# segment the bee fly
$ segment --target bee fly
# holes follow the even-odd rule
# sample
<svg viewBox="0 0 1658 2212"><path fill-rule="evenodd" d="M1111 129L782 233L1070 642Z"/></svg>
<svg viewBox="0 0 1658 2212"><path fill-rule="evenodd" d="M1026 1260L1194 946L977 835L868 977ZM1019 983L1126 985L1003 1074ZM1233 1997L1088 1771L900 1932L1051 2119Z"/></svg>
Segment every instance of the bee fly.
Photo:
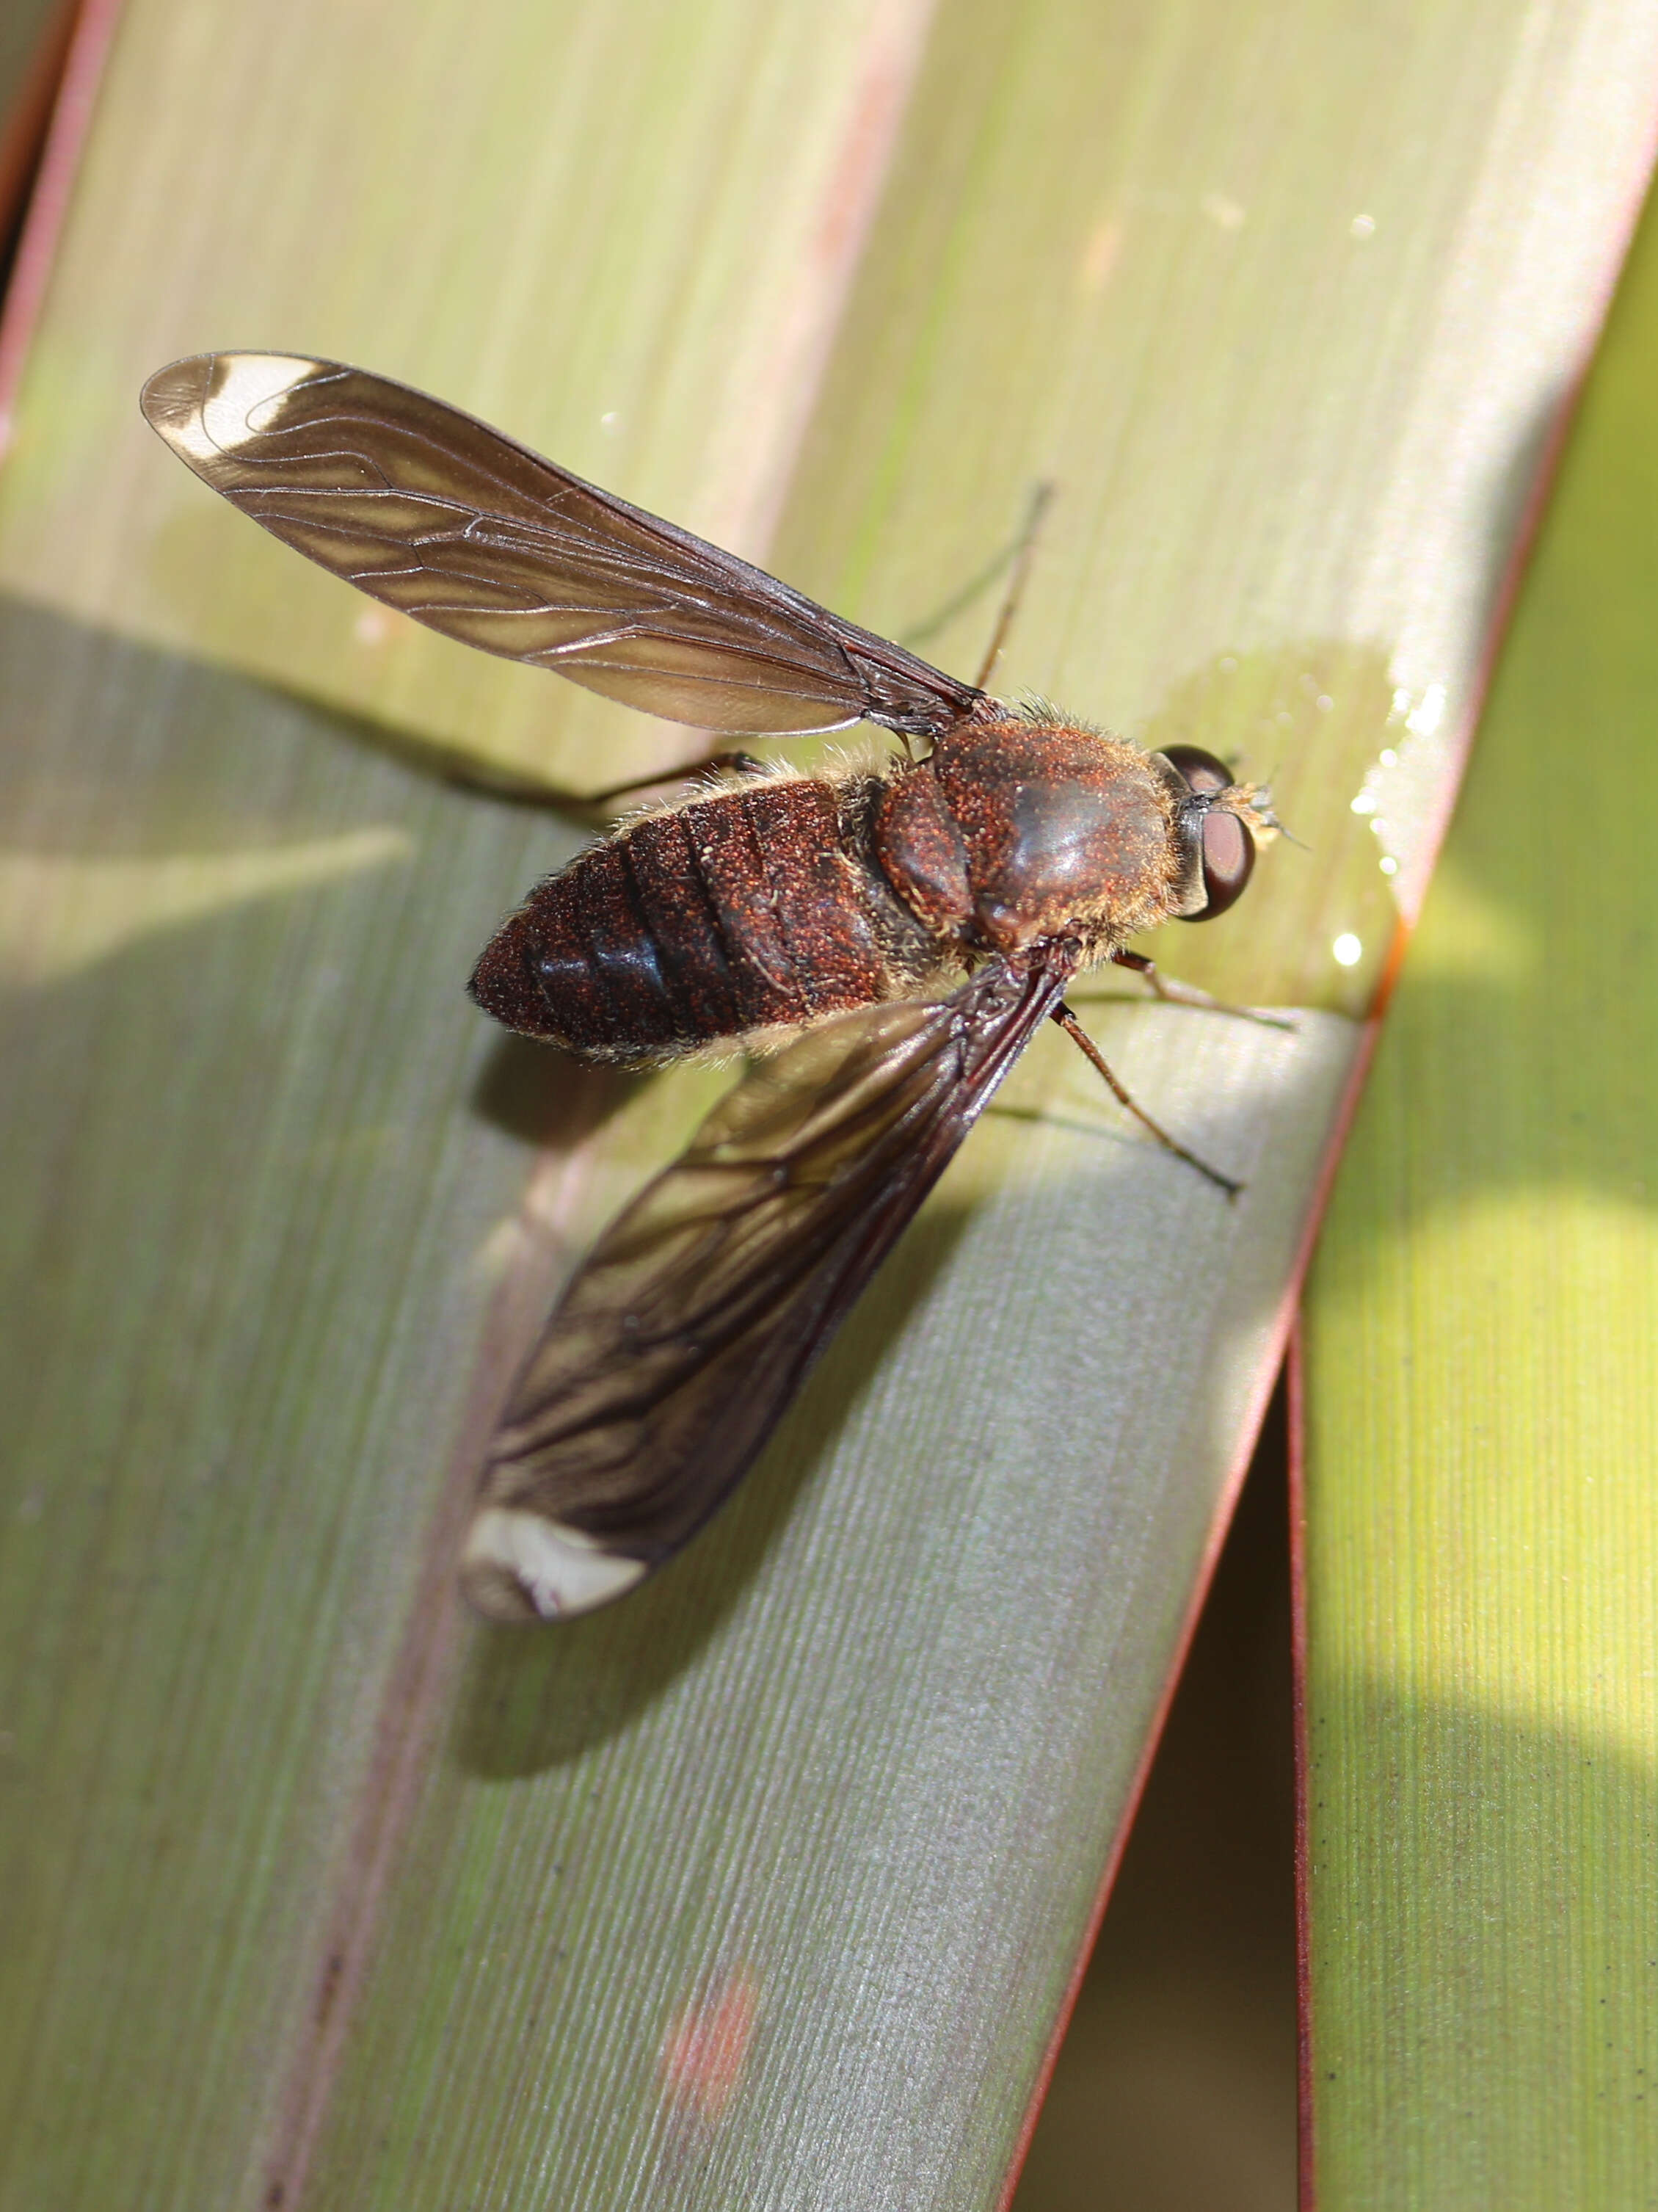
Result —
<svg viewBox="0 0 1658 2212"><path fill-rule="evenodd" d="M685 1544L746 1471L817 1357L1040 1024L1060 1022L1137 1114L1064 1002L1069 980L1102 959L1152 972L1127 941L1157 922L1221 914L1248 882L1256 838L1278 829L1265 794L1194 747L1147 753L1041 707L1011 708L822 608L756 568L578 479L448 405L360 369L301 357L230 353L182 359L150 379L141 400L148 420L196 473L276 536L379 600L480 649L550 669L642 711L727 735L817 733L869 720L902 744L869 765L811 776L722 755L724 775L630 820L534 890L483 952L470 985L478 1006L511 1028L588 1060L659 1065L714 1044L768 1052L600 1238L534 1347L495 1436L461 1572L472 1602L498 1620L579 1614L622 1595Z"/></svg>

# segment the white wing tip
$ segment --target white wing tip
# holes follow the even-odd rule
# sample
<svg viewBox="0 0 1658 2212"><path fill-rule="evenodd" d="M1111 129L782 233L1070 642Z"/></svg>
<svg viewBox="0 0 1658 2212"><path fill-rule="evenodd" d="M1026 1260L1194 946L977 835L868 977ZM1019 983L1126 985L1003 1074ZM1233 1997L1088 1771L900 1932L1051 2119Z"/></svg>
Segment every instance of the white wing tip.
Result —
<svg viewBox="0 0 1658 2212"><path fill-rule="evenodd" d="M618 1597L645 1577L647 1563L604 1550L592 1538L530 1510L491 1505L476 1516L463 1553L460 1571L463 1589L473 1607L490 1620L519 1623L567 1618L592 1610Z"/></svg>
<svg viewBox="0 0 1658 2212"><path fill-rule="evenodd" d="M192 356L169 364L148 380L140 399L143 410L153 427L189 462L212 464L273 427L270 410L297 385L330 369L331 365L308 357L246 352Z"/></svg>

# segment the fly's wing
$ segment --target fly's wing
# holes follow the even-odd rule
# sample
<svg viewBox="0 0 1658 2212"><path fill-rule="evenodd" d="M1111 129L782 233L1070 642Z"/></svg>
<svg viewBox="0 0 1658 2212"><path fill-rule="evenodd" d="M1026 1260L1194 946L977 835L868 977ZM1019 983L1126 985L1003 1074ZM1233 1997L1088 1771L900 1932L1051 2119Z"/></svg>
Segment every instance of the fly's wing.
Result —
<svg viewBox="0 0 1658 2212"><path fill-rule="evenodd" d="M186 357L156 373L141 394L146 419L197 474L276 536L367 593L444 634L501 656L549 668L642 711L722 732L788 734L828 730L867 718L908 736L934 737L968 714L982 695L873 634L847 623L754 567L583 482L459 410L400 384L342 364L280 355L229 353Z"/></svg>
<svg viewBox="0 0 1658 2212"><path fill-rule="evenodd" d="M572 1283L522 1376L496 1435L462 1569L467 1595L492 1618L525 1620L581 1613L620 1595L683 1546L723 1500L757 1454L815 1358L942 1171L1006 1071L1062 994L1070 963L1058 959L1024 969L993 960L944 1004L885 1004L833 1018L750 1073L706 1120L683 1157L655 1179L610 1227Z"/></svg>

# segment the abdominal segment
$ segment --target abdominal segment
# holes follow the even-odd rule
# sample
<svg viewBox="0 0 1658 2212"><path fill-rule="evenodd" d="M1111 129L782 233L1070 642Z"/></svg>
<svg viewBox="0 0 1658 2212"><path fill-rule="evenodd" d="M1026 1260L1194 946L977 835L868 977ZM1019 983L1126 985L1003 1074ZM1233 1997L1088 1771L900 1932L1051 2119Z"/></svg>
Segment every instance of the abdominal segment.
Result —
<svg viewBox="0 0 1658 2212"><path fill-rule="evenodd" d="M622 1061L660 1061L715 1041L801 1024L891 995L861 872L841 848L836 787L824 781L792 778L756 781L631 823L537 887L485 949L469 987L479 1006L512 1029L554 1042L581 1057Z"/></svg>

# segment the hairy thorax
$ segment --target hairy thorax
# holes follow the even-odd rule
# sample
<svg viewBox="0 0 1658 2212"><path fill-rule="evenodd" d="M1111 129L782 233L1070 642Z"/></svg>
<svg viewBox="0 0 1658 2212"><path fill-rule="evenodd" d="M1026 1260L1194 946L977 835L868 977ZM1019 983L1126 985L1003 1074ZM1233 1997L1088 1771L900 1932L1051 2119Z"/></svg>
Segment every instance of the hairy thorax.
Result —
<svg viewBox="0 0 1658 2212"><path fill-rule="evenodd" d="M902 902L940 944L964 952L1016 953L1042 939L1063 934L1076 937L1089 958L1099 957L1170 913L1181 857L1174 834L1177 787L1164 763L1132 745L1078 726L1010 714L965 722L940 740L926 760L897 765L873 812L871 856Z"/></svg>

